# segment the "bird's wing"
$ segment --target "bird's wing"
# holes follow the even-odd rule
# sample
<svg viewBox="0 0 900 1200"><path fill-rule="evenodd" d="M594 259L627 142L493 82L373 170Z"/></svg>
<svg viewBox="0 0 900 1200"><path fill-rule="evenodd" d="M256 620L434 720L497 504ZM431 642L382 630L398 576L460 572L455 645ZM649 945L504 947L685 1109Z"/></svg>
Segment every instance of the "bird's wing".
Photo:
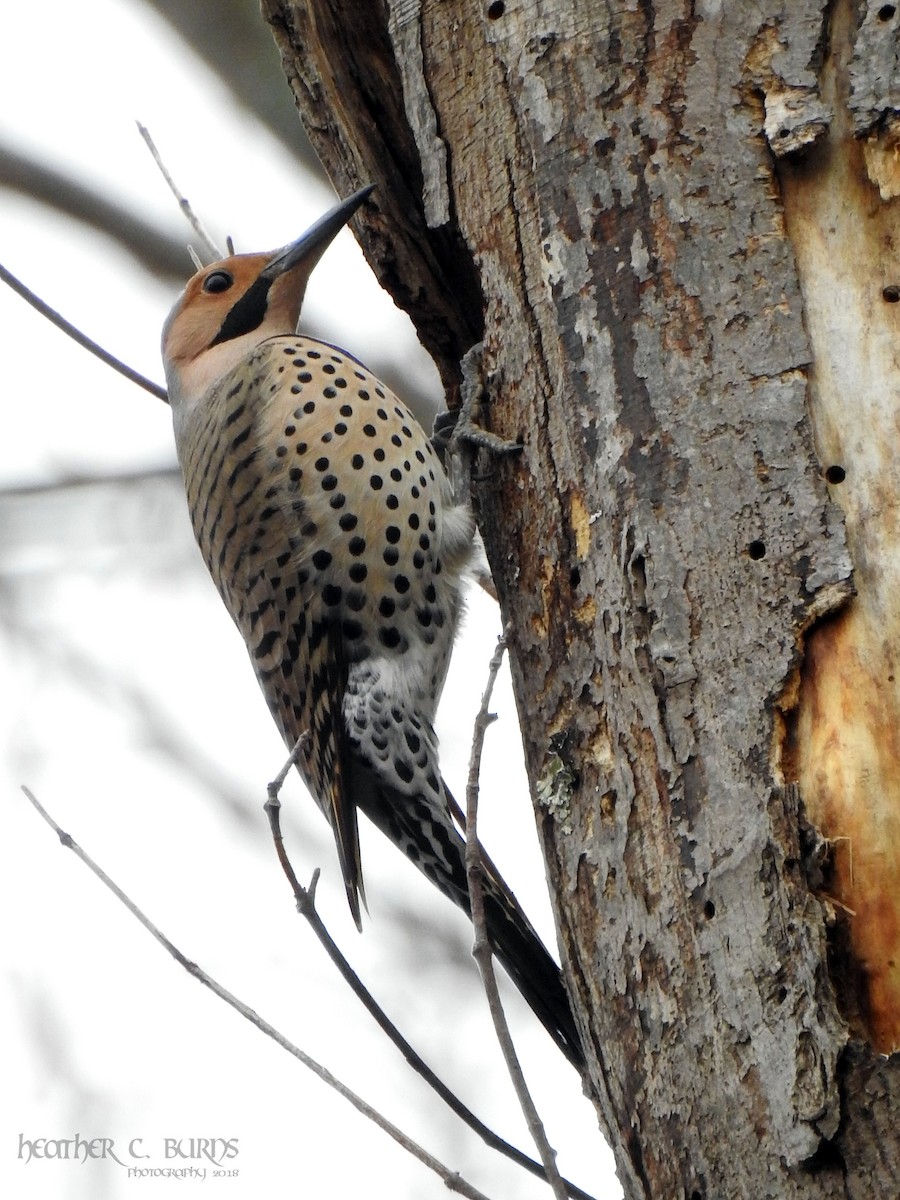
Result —
<svg viewBox="0 0 900 1200"><path fill-rule="evenodd" d="M365 903L360 857L356 804L351 791L347 758L349 750L342 709L348 674L340 623L318 603L316 595L307 587L292 583L292 572L287 564L273 576L271 569L262 568L252 583L238 620L250 650L251 660L268 704L287 746L292 749L304 733L308 735L296 756L296 767L332 826L349 904L357 927L361 927L360 899Z"/></svg>

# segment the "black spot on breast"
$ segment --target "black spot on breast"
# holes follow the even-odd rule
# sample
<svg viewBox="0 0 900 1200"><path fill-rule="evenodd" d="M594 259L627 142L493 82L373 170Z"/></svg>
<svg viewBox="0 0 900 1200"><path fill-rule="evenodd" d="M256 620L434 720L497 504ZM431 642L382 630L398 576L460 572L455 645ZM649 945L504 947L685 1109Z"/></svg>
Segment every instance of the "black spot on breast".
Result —
<svg viewBox="0 0 900 1200"><path fill-rule="evenodd" d="M412 766L405 758L394 758L394 768L398 776L404 783L411 783L414 776L414 771Z"/></svg>

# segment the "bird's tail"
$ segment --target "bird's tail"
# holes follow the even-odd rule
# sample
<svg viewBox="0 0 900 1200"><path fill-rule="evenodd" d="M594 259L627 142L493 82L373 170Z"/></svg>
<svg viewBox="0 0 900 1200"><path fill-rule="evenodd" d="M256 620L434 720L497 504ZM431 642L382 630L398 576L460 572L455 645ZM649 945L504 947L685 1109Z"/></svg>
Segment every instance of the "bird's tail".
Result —
<svg viewBox="0 0 900 1200"><path fill-rule="evenodd" d="M483 887L486 932L495 953L521 994L562 1052L578 1070L585 1067L584 1053L561 972L512 894L489 860L485 858L485 881ZM467 890L465 908L469 912L469 896Z"/></svg>
<svg viewBox="0 0 900 1200"><path fill-rule="evenodd" d="M484 902L486 931L495 953L524 998L564 1055L580 1070L585 1064L582 1046L560 970L491 861L484 855ZM357 759L353 795L362 810L437 886L471 917L471 908L465 862L465 841L449 815L452 810L461 819L458 807L444 784L447 806L404 795L367 770Z"/></svg>

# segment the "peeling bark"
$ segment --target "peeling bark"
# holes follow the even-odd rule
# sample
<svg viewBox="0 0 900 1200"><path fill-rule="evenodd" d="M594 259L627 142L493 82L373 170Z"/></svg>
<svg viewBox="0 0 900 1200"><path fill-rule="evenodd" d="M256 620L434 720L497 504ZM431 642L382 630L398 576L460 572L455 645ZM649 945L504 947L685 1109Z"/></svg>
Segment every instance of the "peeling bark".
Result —
<svg viewBox="0 0 900 1200"><path fill-rule="evenodd" d="M881 1044L859 1001L861 980L838 968L860 955L831 878L823 883L803 805L827 838L829 805L848 790L853 811L870 807L865 771L879 769L884 821L897 817L897 749L877 715L894 680L844 681L864 626L876 626L882 657L892 646L887 620L900 602L892 545L897 475L887 458L897 401L888 336L900 310L883 299L886 254L895 270L890 154L897 58L874 39L889 7L818 3L578 5L561 0L495 2L263 0L308 130L341 192L374 179L382 211L370 221L366 250L382 278L410 311L452 394L461 356L482 333L490 428L525 445L521 456L488 462L475 498L505 615L526 754L556 911L562 959L590 1052L590 1089L629 1198L872 1197L900 1170L896 1064L872 1053ZM854 854L885 831L863 823L853 834ZM826 468L853 462L843 481L826 483ZM826 738L850 728L854 747ZM818 311L843 314L833 329Z"/></svg>
<svg viewBox="0 0 900 1200"><path fill-rule="evenodd" d="M893 189L884 167L882 115L893 119L879 40L897 52L897 15L888 22L877 15L892 6L869 6L854 45L853 10L846 3L835 8L830 52L819 75L834 118L822 143L799 163L783 165L781 175L787 225L796 255L813 358L810 374L810 409L817 445L831 493L843 511L857 594L852 603L808 638L787 770L799 781L810 818L832 845L828 890L838 902L841 925L837 968L844 1011L857 1034L885 1053L900 1047L900 849L900 554L896 453L900 399L897 342L900 292L896 242L900 229L897 206L882 200Z"/></svg>

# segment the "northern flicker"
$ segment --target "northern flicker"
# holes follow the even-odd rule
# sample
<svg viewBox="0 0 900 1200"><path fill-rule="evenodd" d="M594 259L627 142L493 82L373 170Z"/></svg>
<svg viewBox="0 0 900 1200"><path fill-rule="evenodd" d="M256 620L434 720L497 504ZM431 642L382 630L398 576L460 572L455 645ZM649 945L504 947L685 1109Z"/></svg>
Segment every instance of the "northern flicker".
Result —
<svg viewBox="0 0 900 1200"><path fill-rule="evenodd" d="M472 546L473 522L467 506L454 504L449 485L428 437L405 405L347 352L296 333L307 280L324 250L373 189L364 188L336 206L296 242L277 252L234 256L201 269L191 278L164 325L162 347L179 457L195 536L216 586L246 642L261 688L288 747L308 732L297 767L333 829L350 908L358 927L363 890L356 812L361 809L443 893L469 912L463 838L451 814L452 798L441 776L433 724L461 608L462 577ZM566 1056L580 1067L583 1054L558 969L503 881L490 869L485 892L487 931L499 958Z"/></svg>

